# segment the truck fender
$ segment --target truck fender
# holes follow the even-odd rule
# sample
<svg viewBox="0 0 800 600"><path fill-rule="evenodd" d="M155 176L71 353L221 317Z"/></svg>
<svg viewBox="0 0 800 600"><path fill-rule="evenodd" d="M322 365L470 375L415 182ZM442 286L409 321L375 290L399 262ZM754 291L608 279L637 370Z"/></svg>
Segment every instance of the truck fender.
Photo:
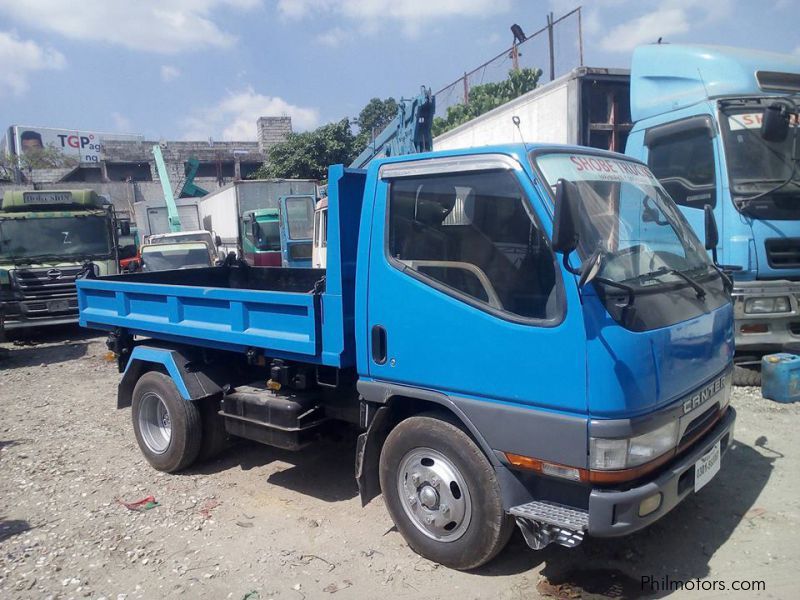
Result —
<svg viewBox="0 0 800 600"><path fill-rule="evenodd" d="M143 345L139 345L134 348L128 361L121 381L118 387L117 408L125 408L131 406L133 390L139 378L146 372L156 367L163 368L171 378L182 398L187 401L198 400L222 392L222 388L216 383L204 372L191 367L191 357L185 352L178 349L162 348Z"/></svg>
<svg viewBox="0 0 800 600"><path fill-rule="evenodd" d="M360 380L356 386L367 408L361 412L365 418L362 424L367 430L358 437L355 469L361 500L363 506L381 493L378 475L378 466L383 442L393 427L403 418L431 410L431 405L436 405L457 424L463 426L482 450L494 469L501 489L504 508L530 501L529 494L515 473L511 471L500 456L489 445L476 427L450 396L438 392L407 386L371 381ZM409 413L403 399L423 401L424 405Z"/></svg>

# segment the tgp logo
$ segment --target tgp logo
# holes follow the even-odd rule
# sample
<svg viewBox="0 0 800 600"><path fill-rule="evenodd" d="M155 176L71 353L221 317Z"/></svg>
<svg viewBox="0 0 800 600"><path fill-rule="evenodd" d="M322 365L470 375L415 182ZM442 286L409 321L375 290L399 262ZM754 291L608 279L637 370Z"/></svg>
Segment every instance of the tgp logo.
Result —
<svg viewBox="0 0 800 600"><path fill-rule="evenodd" d="M88 146L92 149L93 145L90 145L95 136L91 134L87 136L83 136L63 134L58 134L57 136L61 143L62 148L68 146L72 148L78 149L78 148L82 149Z"/></svg>

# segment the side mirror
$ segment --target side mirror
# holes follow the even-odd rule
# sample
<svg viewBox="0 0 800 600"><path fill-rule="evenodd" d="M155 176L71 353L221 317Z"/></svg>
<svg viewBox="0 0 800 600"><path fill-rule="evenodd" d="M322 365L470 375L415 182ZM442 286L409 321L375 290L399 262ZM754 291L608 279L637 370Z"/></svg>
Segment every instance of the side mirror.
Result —
<svg viewBox="0 0 800 600"><path fill-rule="evenodd" d="M121 221L119 224L119 235L124 236L129 236L131 233L131 226L130 221Z"/></svg>
<svg viewBox="0 0 800 600"><path fill-rule="evenodd" d="M578 238L575 216L577 206L580 201L580 192L575 184L563 179L559 179L556 186L552 247L554 251L567 255L577 248Z"/></svg>
<svg viewBox="0 0 800 600"><path fill-rule="evenodd" d="M704 223L705 245L705 249L715 251L719 241L719 237L717 225L713 210L710 205L704 205Z"/></svg>
<svg viewBox="0 0 800 600"><path fill-rule="evenodd" d="M215 245L218 247L222 245L222 241L220 236L217 233L214 238Z"/></svg>
<svg viewBox="0 0 800 600"><path fill-rule="evenodd" d="M764 111L760 133L762 138L766 141L779 143L785 141L788 135L789 129L789 113L785 106L778 103L774 103L767 107Z"/></svg>

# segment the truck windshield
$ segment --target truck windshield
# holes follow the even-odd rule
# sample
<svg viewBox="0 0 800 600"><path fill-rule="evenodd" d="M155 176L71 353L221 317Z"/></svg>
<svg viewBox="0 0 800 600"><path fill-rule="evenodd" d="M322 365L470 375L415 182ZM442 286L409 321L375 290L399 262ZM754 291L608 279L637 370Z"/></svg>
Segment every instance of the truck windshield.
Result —
<svg viewBox="0 0 800 600"><path fill-rule="evenodd" d="M582 201L578 218L579 237L578 252L584 260L598 249L601 253L602 259L599 275L604 278L635 287L649 286L661 283L687 283L675 271L694 277L707 274L711 265L704 248L672 201L646 166L636 162L613 158L571 153L555 153L537 156L535 162L555 195L555 186L560 178L575 183L581 194Z"/></svg>
<svg viewBox="0 0 800 600"><path fill-rule="evenodd" d="M21 218L12 218L0 219L0 258L23 259L31 260L41 258L72 260L99 257L107 257L112 253L107 217L96 215L50 217L28 216Z"/></svg>
<svg viewBox="0 0 800 600"><path fill-rule="evenodd" d="M261 251L280 251L281 247L279 223L276 219L271 221L257 221L256 226L257 236L255 240L256 247Z"/></svg>
<svg viewBox="0 0 800 600"><path fill-rule="evenodd" d="M722 107L721 128L731 185L735 194L753 195L763 191L788 178L792 171L792 139L795 132L791 130L786 139L781 142L768 142L761 137L760 132L763 114L767 101L763 104L727 105ZM785 188L784 193L799 194L798 185ZM793 126L798 127L797 119L793 119Z"/></svg>
<svg viewBox="0 0 800 600"><path fill-rule="evenodd" d="M209 267L211 264L207 245L198 243L190 243L188 244L163 244L145 246L142 250L142 271L155 271Z"/></svg>
<svg viewBox="0 0 800 600"><path fill-rule="evenodd" d="M311 239L313 235L313 225L314 203L310 197L296 197L286 199L286 208L289 238L293 240Z"/></svg>

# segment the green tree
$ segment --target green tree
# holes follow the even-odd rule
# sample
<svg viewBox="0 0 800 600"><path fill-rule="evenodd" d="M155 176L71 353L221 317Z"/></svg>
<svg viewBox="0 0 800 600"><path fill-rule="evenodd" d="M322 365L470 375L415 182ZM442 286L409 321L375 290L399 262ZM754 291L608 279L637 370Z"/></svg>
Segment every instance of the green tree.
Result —
<svg viewBox="0 0 800 600"><path fill-rule="evenodd" d="M447 108L446 117L436 117L433 122L433 135L437 136L526 93L536 88L542 73L541 69L524 68L517 70L511 70L507 79L497 83L488 83L475 86L470 89L467 104L456 104Z"/></svg>
<svg viewBox="0 0 800 600"><path fill-rule="evenodd" d="M349 120L345 118L340 121L321 126L313 131L289 134L285 142L277 144L270 149L268 161L250 176L251 179L268 178L314 179L323 180L327 178L327 165L342 163L349 164L354 157L354 137L351 130Z"/></svg>
<svg viewBox="0 0 800 600"><path fill-rule="evenodd" d="M250 179L269 178L305 178L323 180L327 178L327 167L332 164L350 164L357 155L371 142L373 134L377 136L390 121L396 116L398 108L395 99L390 97L385 99L373 98L362 109L354 123L358 128L358 134L354 136L349 119L324 125L312 131L290 134L285 141L272 147L269 152L268 162L250 175Z"/></svg>
<svg viewBox="0 0 800 600"><path fill-rule="evenodd" d="M398 108L397 102L394 98L390 97L383 100L376 98L372 98L360 112L356 121L359 131L355 140L355 149L360 152L394 119L397 114Z"/></svg>

